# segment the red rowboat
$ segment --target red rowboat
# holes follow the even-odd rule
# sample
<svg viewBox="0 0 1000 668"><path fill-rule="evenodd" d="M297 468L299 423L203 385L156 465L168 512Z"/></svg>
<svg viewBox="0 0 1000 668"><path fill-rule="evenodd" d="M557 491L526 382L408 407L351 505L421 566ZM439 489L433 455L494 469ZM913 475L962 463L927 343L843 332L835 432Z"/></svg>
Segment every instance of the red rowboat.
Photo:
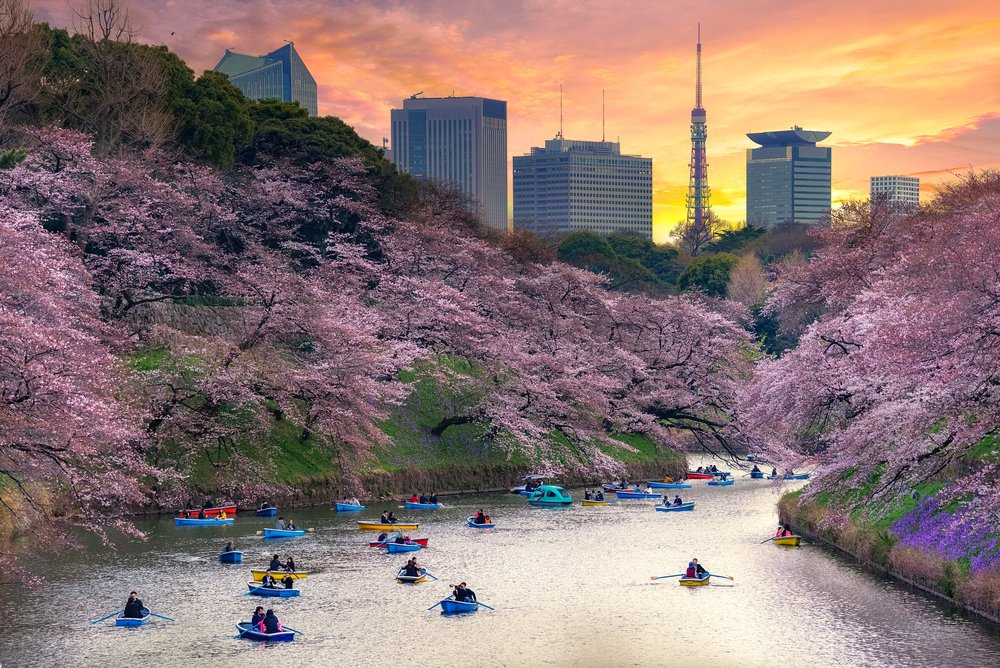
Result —
<svg viewBox="0 0 1000 668"><path fill-rule="evenodd" d="M204 513L206 517L212 517L218 515L222 512L225 511L227 515L231 517L236 515L237 509L235 505L228 506L207 508L204 509ZM195 518L199 517L200 509L192 509L178 511L178 515L181 517L188 517Z"/></svg>
<svg viewBox="0 0 1000 668"><path fill-rule="evenodd" d="M710 480L715 477L710 473L702 473L692 472L688 471L687 474L687 479L705 479Z"/></svg>
<svg viewBox="0 0 1000 668"><path fill-rule="evenodd" d="M410 540L412 543L416 543L422 546L426 547L429 539L427 538L415 538ZM385 543L375 542L369 542L370 547L384 547Z"/></svg>

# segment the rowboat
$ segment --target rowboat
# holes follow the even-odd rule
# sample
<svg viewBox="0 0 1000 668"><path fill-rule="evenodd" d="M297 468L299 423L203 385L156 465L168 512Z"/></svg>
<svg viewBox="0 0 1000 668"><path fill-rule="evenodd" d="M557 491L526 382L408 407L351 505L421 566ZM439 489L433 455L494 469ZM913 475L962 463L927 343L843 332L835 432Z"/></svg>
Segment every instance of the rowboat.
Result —
<svg viewBox="0 0 1000 668"><path fill-rule="evenodd" d="M204 508L203 511L206 517L213 517L225 511L227 515L234 516L237 512L237 507L234 505L227 506ZM202 510L196 509L186 509L178 511L179 515L190 517L191 516L198 517Z"/></svg>
<svg viewBox="0 0 1000 668"><path fill-rule="evenodd" d="M309 575L309 571L301 571L299 570L290 572L281 570L276 570L271 573L276 579L280 580L290 576L293 579L301 579L305 578ZM254 580L258 582L262 581L264 576L267 571L264 569L251 569L251 573Z"/></svg>
<svg viewBox="0 0 1000 668"><path fill-rule="evenodd" d="M622 491L618 492L618 499L652 499L661 498L661 494L632 491Z"/></svg>
<svg viewBox="0 0 1000 668"><path fill-rule="evenodd" d="M734 484L734 479L729 479L725 480L713 480L708 482L707 485L712 486L730 486Z"/></svg>
<svg viewBox="0 0 1000 668"><path fill-rule="evenodd" d="M586 499L582 501L582 506L605 506L609 505L609 502L604 500L592 500Z"/></svg>
<svg viewBox="0 0 1000 668"><path fill-rule="evenodd" d="M442 610L442 614L450 614L472 612L476 611L479 607L477 603L473 601L457 601L452 597L450 597L441 601L440 604Z"/></svg>
<svg viewBox="0 0 1000 668"><path fill-rule="evenodd" d="M658 505L655 507L656 511L666 512L687 511L693 511L695 507L695 502L688 502L677 505L671 505L667 506L663 505Z"/></svg>
<svg viewBox="0 0 1000 668"><path fill-rule="evenodd" d="M336 502L335 507L336 511L341 512L345 512L360 511L365 509L365 506L358 504L360 505L349 504Z"/></svg>
<svg viewBox="0 0 1000 668"><path fill-rule="evenodd" d="M291 538L304 536L306 530L292 530L286 529L264 528L263 531L265 540L266 539Z"/></svg>
<svg viewBox="0 0 1000 668"><path fill-rule="evenodd" d="M238 637L246 639L266 641L293 641L295 633L291 631L286 631L274 633L266 633L262 632L255 626L248 622L239 622L235 625L240 633Z"/></svg>
<svg viewBox="0 0 1000 668"><path fill-rule="evenodd" d="M300 591L296 589L281 587L276 587L272 588L264 587L258 582L252 580L247 582L248 588L252 595L268 597L279 597L283 598L300 596Z"/></svg>
<svg viewBox="0 0 1000 668"><path fill-rule="evenodd" d="M806 473L800 474L786 474L782 476L767 476L768 480L780 479L789 480L804 480L809 478L810 474Z"/></svg>
<svg viewBox="0 0 1000 668"><path fill-rule="evenodd" d="M691 488L692 485L685 483L669 483L653 481L648 481L648 487L655 489L674 489Z"/></svg>
<svg viewBox="0 0 1000 668"><path fill-rule="evenodd" d="M491 521L487 523L476 523L474 515L467 518L467 525L473 528L481 529L485 529L492 528L496 525Z"/></svg>
<svg viewBox="0 0 1000 668"><path fill-rule="evenodd" d="M405 504L405 509L438 509L444 506L440 503L423 503L407 501Z"/></svg>
<svg viewBox="0 0 1000 668"><path fill-rule="evenodd" d="M730 471L712 471L711 474L715 477L727 477L732 475Z"/></svg>
<svg viewBox="0 0 1000 668"><path fill-rule="evenodd" d="M217 526L229 524L233 524L236 520L232 518L223 519L215 518L196 519L198 518L183 518L179 517L175 519L175 526Z"/></svg>
<svg viewBox="0 0 1000 668"><path fill-rule="evenodd" d="M706 573L700 578L693 578L681 577L678 583L682 586L705 586L710 584L710 574Z"/></svg>
<svg viewBox="0 0 1000 668"><path fill-rule="evenodd" d="M136 627L141 626L151 619L150 611L145 608L142 609L143 617L135 618L124 617L124 611L118 614L115 619L115 625L121 627Z"/></svg>
<svg viewBox="0 0 1000 668"><path fill-rule="evenodd" d="M799 546L801 541L801 536L797 535L792 536L778 537L772 539L772 541L775 545L788 546Z"/></svg>
<svg viewBox="0 0 1000 668"><path fill-rule="evenodd" d="M378 522L357 521L358 530L390 531L395 530L415 530L419 528L419 523L407 523L385 524Z"/></svg>
<svg viewBox="0 0 1000 668"><path fill-rule="evenodd" d="M417 543L400 543L390 542L385 544L385 549L391 554L417 551L424 547Z"/></svg>
<svg viewBox="0 0 1000 668"><path fill-rule="evenodd" d="M426 580L426 569L421 567L419 574L414 576L404 575L402 570L400 570L396 577L396 580L402 583L411 584L422 582Z"/></svg>
<svg viewBox="0 0 1000 668"><path fill-rule="evenodd" d="M428 543L429 538L416 538L411 540L412 543L416 543L422 546L426 547ZM369 543L370 547L383 547L389 542L389 538L385 541L379 542L377 541Z"/></svg>
<svg viewBox="0 0 1000 668"><path fill-rule="evenodd" d="M686 475L687 479L702 480L710 480L715 477L710 473L700 473L696 472L688 471Z"/></svg>
<svg viewBox="0 0 1000 668"><path fill-rule="evenodd" d="M524 496L530 496L536 487L544 480L546 476L538 474L530 474L523 477L526 484L515 487L510 490L511 493L518 494ZM526 489L528 483L534 484L531 490Z"/></svg>
<svg viewBox="0 0 1000 668"><path fill-rule="evenodd" d="M602 487L605 492L609 492L616 493L621 490L627 490L628 488L620 485L606 484L602 484Z"/></svg>
<svg viewBox="0 0 1000 668"><path fill-rule="evenodd" d="M571 505L573 500L570 494L562 487L551 485L540 485L532 494L529 498L529 503L535 506L550 507L567 506Z"/></svg>
<svg viewBox="0 0 1000 668"><path fill-rule="evenodd" d="M277 515L278 509L279 508L271 506L273 507L262 508L255 511L255 515L265 517L272 517Z"/></svg>
<svg viewBox="0 0 1000 668"><path fill-rule="evenodd" d="M237 564L242 563L243 554L241 551L233 550L222 552L219 556L219 562Z"/></svg>
<svg viewBox="0 0 1000 668"><path fill-rule="evenodd" d="M763 472L761 471L751 471L749 476L753 479L762 479L765 477Z"/></svg>

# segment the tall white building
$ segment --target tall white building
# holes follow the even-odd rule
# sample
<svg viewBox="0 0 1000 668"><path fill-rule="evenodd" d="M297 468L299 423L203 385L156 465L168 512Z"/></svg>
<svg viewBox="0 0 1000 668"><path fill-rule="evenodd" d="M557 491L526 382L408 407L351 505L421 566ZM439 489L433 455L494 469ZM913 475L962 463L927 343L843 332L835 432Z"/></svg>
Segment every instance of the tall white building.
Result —
<svg viewBox="0 0 1000 668"><path fill-rule="evenodd" d="M391 110L392 159L399 170L420 178L439 180L453 185L477 201L484 221L491 228L507 231L508 227L507 180L507 110L505 101L475 97L420 98L415 96L403 101L403 108Z"/></svg>
<svg viewBox="0 0 1000 668"><path fill-rule="evenodd" d="M633 155L623 155L617 142L567 140L558 137L545 142L544 148L533 147L528 155L513 157L514 226L545 235L584 230L605 234L624 233L647 239L652 239L652 159Z"/></svg>
<svg viewBox="0 0 1000 668"><path fill-rule="evenodd" d="M903 176L871 176L870 181L870 196L873 200L880 195L886 197L889 201L898 203L915 208L919 207L919 178Z"/></svg>

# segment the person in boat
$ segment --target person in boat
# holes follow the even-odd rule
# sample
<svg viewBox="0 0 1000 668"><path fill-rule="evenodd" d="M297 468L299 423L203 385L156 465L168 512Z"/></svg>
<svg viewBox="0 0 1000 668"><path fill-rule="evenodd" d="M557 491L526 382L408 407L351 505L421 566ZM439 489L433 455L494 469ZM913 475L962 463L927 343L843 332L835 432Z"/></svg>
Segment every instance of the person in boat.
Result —
<svg viewBox="0 0 1000 668"><path fill-rule="evenodd" d="M715 464L711 465L711 471L714 473L718 473L719 471L719 470Z"/></svg>
<svg viewBox="0 0 1000 668"><path fill-rule="evenodd" d="M223 554L226 553L235 551L235 547L233 541L228 541L222 551Z"/></svg>
<svg viewBox="0 0 1000 668"><path fill-rule="evenodd" d="M684 577L690 579L697 578L697 569L695 568L695 564L692 560L688 565L686 569Z"/></svg>
<svg viewBox="0 0 1000 668"><path fill-rule="evenodd" d="M393 542L396 544L405 544L406 540L402 534L397 534Z"/></svg>
<svg viewBox="0 0 1000 668"><path fill-rule="evenodd" d="M376 542L381 543L387 542L386 541L387 537L387 533L383 531L378 537Z"/></svg>
<svg viewBox="0 0 1000 668"><path fill-rule="evenodd" d="M421 493L419 499L419 503L424 504L430 503L429 502L427 497L422 491Z"/></svg>
<svg viewBox="0 0 1000 668"><path fill-rule="evenodd" d="M293 589L295 580L290 573L285 575L285 576L281 581L286 589Z"/></svg>
<svg viewBox="0 0 1000 668"><path fill-rule="evenodd" d="M398 519L397 519L392 511L389 511L388 516L388 521L390 524L394 524L398 522Z"/></svg>
<svg viewBox="0 0 1000 668"><path fill-rule="evenodd" d="M652 494L653 492L653 491L651 487L647 485L647 486L644 491L647 494Z"/></svg>
<svg viewBox="0 0 1000 668"><path fill-rule="evenodd" d="M283 570L283 565L279 559L279 554L274 554L267 569L270 571Z"/></svg>
<svg viewBox="0 0 1000 668"><path fill-rule="evenodd" d="M592 500L592 496L590 490L585 490L585 495L584 500Z"/></svg>
<svg viewBox="0 0 1000 668"><path fill-rule="evenodd" d="M755 464L751 470L751 473L759 473L761 472L758 466Z"/></svg>
<svg viewBox="0 0 1000 668"><path fill-rule="evenodd" d="M429 498L429 503L434 504L439 503L437 493L436 491L433 491Z"/></svg>
<svg viewBox="0 0 1000 668"><path fill-rule="evenodd" d="M258 626L265 616L264 609L262 606L257 606L252 616L251 621L251 625Z"/></svg>
<svg viewBox="0 0 1000 668"><path fill-rule="evenodd" d="M696 558L691 560L694 565L696 573L696 577L701 578L705 576L709 572L700 564Z"/></svg>
<svg viewBox="0 0 1000 668"><path fill-rule="evenodd" d="M772 468L771 475L772 478L776 478L777 477L777 473L776 468Z"/></svg>
<svg viewBox="0 0 1000 668"><path fill-rule="evenodd" d="M417 577L420 573L419 569L416 563L416 559L414 558L407 561L402 571L402 574L409 577Z"/></svg>
<svg viewBox="0 0 1000 668"><path fill-rule="evenodd" d="M223 510L221 510L217 518L223 520L228 519L228 517L227 513Z"/></svg>
<svg viewBox="0 0 1000 668"><path fill-rule="evenodd" d="M358 499L357 498L352 496L351 498L347 500L348 505L359 506L361 505Z"/></svg>
<svg viewBox="0 0 1000 668"><path fill-rule="evenodd" d="M277 582L269 568L265 573L262 579L261 583L261 587L270 589L277 588Z"/></svg>
<svg viewBox="0 0 1000 668"><path fill-rule="evenodd" d="M462 582L458 585L453 585L453 595L455 600L460 602L465 601L476 602L476 596L474 591L468 588L465 582Z"/></svg>
<svg viewBox="0 0 1000 668"><path fill-rule="evenodd" d="M296 566L293 557L289 555L283 567L285 571L292 572L296 571Z"/></svg>
<svg viewBox="0 0 1000 668"><path fill-rule="evenodd" d="M206 515L204 507L199 511L198 515L198 519L206 519Z"/></svg>
<svg viewBox="0 0 1000 668"><path fill-rule="evenodd" d="M281 530L285 530L286 526L286 523L283 517L279 517L275 524L275 529Z"/></svg>
<svg viewBox="0 0 1000 668"><path fill-rule="evenodd" d="M192 499L189 498L185 507L185 510L189 511L194 509L194 505Z"/></svg>
<svg viewBox="0 0 1000 668"><path fill-rule="evenodd" d="M380 517L380 523L383 524L389 524L388 511L383 511L383 512Z"/></svg>
<svg viewBox="0 0 1000 668"><path fill-rule="evenodd" d="M675 499L673 500L673 504L674 506L678 506L683 505L683 501L679 495L675 495Z"/></svg>
<svg viewBox="0 0 1000 668"><path fill-rule="evenodd" d="M128 618L142 618L144 615L143 611L144 607L143 602L138 597L137 592L131 591L124 607L123 613L123 617Z"/></svg>
<svg viewBox="0 0 1000 668"><path fill-rule="evenodd" d="M603 491L598 489L594 497L594 500L599 501L603 501L604 499Z"/></svg>
<svg viewBox="0 0 1000 668"><path fill-rule="evenodd" d="M701 466L699 466L696 470L695 472L698 473L703 473L703 467Z"/></svg>
<svg viewBox="0 0 1000 668"><path fill-rule="evenodd" d="M419 503L420 499L416 492L413 492L409 500L412 503Z"/></svg>
<svg viewBox="0 0 1000 668"><path fill-rule="evenodd" d="M267 509L271 507L271 504L266 501L261 504L259 510L263 510Z"/></svg>
<svg viewBox="0 0 1000 668"><path fill-rule="evenodd" d="M261 631L265 633L275 633L284 632L284 629L274 613L273 609L268 609L263 619L260 624Z"/></svg>
<svg viewBox="0 0 1000 668"><path fill-rule="evenodd" d="M291 519L289 519L286 524L286 528L289 530L296 530L296 527L294 523Z"/></svg>
<svg viewBox="0 0 1000 668"><path fill-rule="evenodd" d="M474 524L486 524L486 516L482 509L479 509L474 518Z"/></svg>
<svg viewBox="0 0 1000 668"><path fill-rule="evenodd" d="M782 532L781 537L789 537L794 535L793 533L788 526L789 525L785 525Z"/></svg>
<svg viewBox="0 0 1000 668"><path fill-rule="evenodd" d="M667 475L665 475L663 479L663 483L668 484L674 483L673 482L673 480L671 476Z"/></svg>

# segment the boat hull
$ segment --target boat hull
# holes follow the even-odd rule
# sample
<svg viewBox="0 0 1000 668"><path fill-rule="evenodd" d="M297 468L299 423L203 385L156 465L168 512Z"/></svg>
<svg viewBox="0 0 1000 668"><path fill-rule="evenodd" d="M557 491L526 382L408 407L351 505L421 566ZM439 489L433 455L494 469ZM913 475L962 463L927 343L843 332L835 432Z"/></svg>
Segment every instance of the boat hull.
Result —
<svg viewBox="0 0 1000 668"><path fill-rule="evenodd" d="M699 586L706 586L710 584L710 575L706 575L701 578L691 578L683 577L679 579L679 584L682 586L694 587Z"/></svg>
<svg viewBox="0 0 1000 668"><path fill-rule="evenodd" d="M415 539L411 539L411 543L415 543L425 547L428 545L429 538L417 538ZM388 542L381 542L376 541L372 542L368 542L370 547L385 547Z"/></svg>
<svg viewBox="0 0 1000 668"><path fill-rule="evenodd" d="M236 627L240 633L240 638L263 641L290 641L294 640L295 633L290 631L279 632L270 634L261 632L249 622L238 622Z"/></svg>
<svg viewBox="0 0 1000 668"><path fill-rule="evenodd" d="M277 515L278 509L277 507L270 507L268 508L258 509L255 513L256 516L268 517L272 517Z"/></svg>
<svg viewBox="0 0 1000 668"><path fill-rule="evenodd" d="M144 616L139 618L128 618L123 616L121 612L115 619L115 625L121 627L136 627L141 626L151 620L151 615L148 609L143 609Z"/></svg>
<svg viewBox="0 0 1000 668"><path fill-rule="evenodd" d="M402 530L415 530L419 528L419 523L409 523L383 524L379 522L372 522L358 521L357 526L359 530L385 531Z"/></svg>
<svg viewBox="0 0 1000 668"><path fill-rule="evenodd" d="M689 472L685 475L688 479L699 480L710 480L715 477L710 473L705 473Z"/></svg>
<svg viewBox="0 0 1000 668"><path fill-rule="evenodd" d="M712 480L707 483L707 485L712 486L732 486L735 481L733 480Z"/></svg>
<svg viewBox="0 0 1000 668"><path fill-rule="evenodd" d="M220 562L225 563L238 564L242 563L243 557L243 552L234 550L221 553L219 557Z"/></svg>
<svg viewBox="0 0 1000 668"><path fill-rule="evenodd" d="M309 575L309 571L297 571L291 572L278 570L280 571L272 571L272 575L277 579L280 580L290 576L294 579L304 579ZM265 569L251 569L251 573L254 580L258 582L262 581L266 571Z"/></svg>
<svg viewBox="0 0 1000 668"><path fill-rule="evenodd" d="M583 500L582 503L583 506L605 506L609 505L609 502L605 500Z"/></svg>
<svg viewBox="0 0 1000 668"><path fill-rule="evenodd" d="M479 606L474 602L456 601L452 599L448 599L441 601L440 605L443 614L453 614L473 612L477 610Z"/></svg>
<svg viewBox="0 0 1000 668"><path fill-rule="evenodd" d="M263 531L265 539L269 539L290 538L301 537L305 535L305 530L295 530L281 529L265 528Z"/></svg>
<svg viewBox="0 0 1000 668"><path fill-rule="evenodd" d="M230 518L226 519L212 518L201 519L175 518L175 526L220 526L234 523L235 519Z"/></svg>
<svg viewBox="0 0 1000 668"><path fill-rule="evenodd" d="M562 507L571 505L573 501L572 496L564 488L553 485L540 485L532 494L529 498L529 503L534 506L547 507Z"/></svg>
<svg viewBox="0 0 1000 668"><path fill-rule="evenodd" d="M654 499L661 498L661 494L638 492L618 492L617 496L620 499Z"/></svg>
<svg viewBox="0 0 1000 668"><path fill-rule="evenodd" d="M691 488L692 485L685 483L669 483L650 481L647 483L650 488L657 489L678 489Z"/></svg>
<svg viewBox="0 0 1000 668"><path fill-rule="evenodd" d="M492 522L488 523L477 524L474 517L468 517L467 520L467 525L470 527L480 529L487 529L492 528L496 525Z"/></svg>
<svg viewBox="0 0 1000 668"><path fill-rule="evenodd" d="M757 471L751 471L749 476L753 479L762 479L765 477L763 472Z"/></svg>
<svg viewBox="0 0 1000 668"><path fill-rule="evenodd" d="M443 505L439 503L425 503L411 502L407 501L405 504L405 509L439 509L443 507Z"/></svg>
<svg viewBox="0 0 1000 668"><path fill-rule="evenodd" d="M788 536L779 538L775 538L771 541L776 545L785 546L799 546L801 541L801 536L796 535L792 536Z"/></svg>
<svg viewBox="0 0 1000 668"><path fill-rule="evenodd" d="M278 588L268 588L262 587L257 581L247 581L248 589L251 595L266 597L276 597L283 598L296 597L300 596L300 591L296 589L291 589L282 587Z"/></svg>
<svg viewBox="0 0 1000 668"><path fill-rule="evenodd" d="M619 491L627 489L627 488L616 485L603 484L602 487L605 492L609 492L616 493Z"/></svg>
<svg viewBox="0 0 1000 668"><path fill-rule="evenodd" d="M356 505L350 504L336 503L335 508L337 512L353 512L367 509L362 505Z"/></svg>
<svg viewBox="0 0 1000 668"><path fill-rule="evenodd" d="M414 584L426 581L426 569L420 569L420 574L415 576L404 575L402 571L400 571L395 580L405 584Z"/></svg>
<svg viewBox="0 0 1000 668"><path fill-rule="evenodd" d="M804 474L796 474L780 476L767 476L767 480L773 480L777 479L782 480L805 480L809 478L810 474L806 473Z"/></svg>
<svg viewBox="0 0 1000 668"><path fill-rule="evenodd" d="M663 512L693 511L695 507L695 502L688 502L680 505L662 506L656 506L656 511Z"/></svg>
<svg viewBox="0 0 1000 668"><path fill-rule="evenodd" d="M418 551L423 548L420 544L416 543L407 544L405 543L394 543L390 542L385 544L388 553L392 554Z"/></svg>

